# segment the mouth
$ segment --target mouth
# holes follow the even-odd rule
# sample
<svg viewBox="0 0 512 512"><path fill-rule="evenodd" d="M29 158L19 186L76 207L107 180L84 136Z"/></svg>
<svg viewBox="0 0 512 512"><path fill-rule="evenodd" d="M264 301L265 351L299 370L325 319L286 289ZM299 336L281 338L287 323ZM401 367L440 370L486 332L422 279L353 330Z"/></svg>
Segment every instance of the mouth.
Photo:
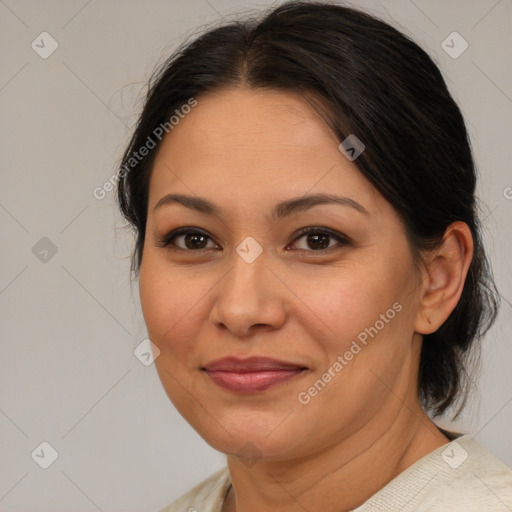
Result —
<svg viewBox="0 0 512 512"><path fill-rule="evenodd" d="M302 365L274 359L258 357L254 357L247 359L240 359L232 357L225 357L211 362L201 369L209 376L216 385L226 390L239 393L254 393L263 391L294 378L310 370Z"/></svg>

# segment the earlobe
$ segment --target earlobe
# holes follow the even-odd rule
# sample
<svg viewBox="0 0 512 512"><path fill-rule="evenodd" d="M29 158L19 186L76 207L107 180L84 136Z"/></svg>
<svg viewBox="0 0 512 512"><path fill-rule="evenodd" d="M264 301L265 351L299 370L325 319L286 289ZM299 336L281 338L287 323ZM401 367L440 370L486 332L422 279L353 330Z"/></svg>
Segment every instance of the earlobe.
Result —
<svg viewBox="0 0 512 512"><path fill-rule="evenodd" d="M456 221L448 227L439 246L429 254L423 278L418 315L416 320L415 331L421 334L429 334L434 332L444 323L456 306L461 296L467 274L473 255L473 239L469 227L463 221Z"/></svg>

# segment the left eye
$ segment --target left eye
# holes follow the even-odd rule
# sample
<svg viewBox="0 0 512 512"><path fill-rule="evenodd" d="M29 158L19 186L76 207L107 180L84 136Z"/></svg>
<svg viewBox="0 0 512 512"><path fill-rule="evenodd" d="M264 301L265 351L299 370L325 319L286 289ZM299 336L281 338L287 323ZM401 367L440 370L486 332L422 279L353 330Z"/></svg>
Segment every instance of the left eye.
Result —
<svg viewBox="0 0 512 512"><path fill-rule="evenodd" d="M337 245L345 245L349 243L346 237L324 229L318 228L307 228L301 231L299 235L292 244L296 244L300 240L304 238L306 247L300 247L297 249L313 252L317 252L335 247ZM331 245L332 239L338 240L338 244Z"/></svg>

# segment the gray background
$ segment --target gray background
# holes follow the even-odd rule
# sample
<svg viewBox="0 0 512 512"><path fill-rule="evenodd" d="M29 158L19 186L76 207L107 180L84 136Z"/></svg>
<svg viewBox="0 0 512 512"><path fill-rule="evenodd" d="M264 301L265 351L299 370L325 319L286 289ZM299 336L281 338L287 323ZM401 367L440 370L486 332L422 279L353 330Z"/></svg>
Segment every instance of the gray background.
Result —
<svg viewBox="0 0 512 512"><path fill-rule="evenodd" d="M1 227L0 276L1 345L0 364L0 511L150 511L164 506L224 464L224 456L211 449L176 412L159 383L154 365L144 366L132 351L146 337L136 286L130 286L128 269L132 240L113 204L113 192L101 201L91 193L113 175L143 99L144 83L153 69L178 43L206 24L238 12L256 9L273 2L237 2L233 0L70 1L0 0L0 43L2 62L0 74L1 140L0 223ZM510 266L511 243L512 177L510 172L512 111L512 1L385 0L353 2L388 21L420 43L438 63L465 116L481 174L478 194L482 197L485 237L499 287L504 298L500 318L483 343L483 368L468 410L454 428L476 434L476 439L512 467L511 315L512 285ZM49 469L42 469L30 455L45 440L59 453ZM455 30L470 44L459 58L449 56L440 44ZM45 30L60 46L45 60L30 45ZM50 48L49 38L44 41L45 52Z"/></svg>

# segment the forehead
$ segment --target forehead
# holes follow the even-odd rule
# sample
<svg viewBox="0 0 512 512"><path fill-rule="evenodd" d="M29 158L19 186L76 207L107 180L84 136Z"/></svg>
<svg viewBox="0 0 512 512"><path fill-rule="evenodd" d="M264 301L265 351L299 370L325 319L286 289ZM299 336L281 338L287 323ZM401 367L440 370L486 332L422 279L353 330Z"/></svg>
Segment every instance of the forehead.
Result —
<svg viewBox="0 0 512 512"><path fill-rule="evenodd" d="M276 151L288 151L292 148L295 153L307 152L312 146L325 149L326 142L337 145L336 138L320 116L304 97L295 93L261 89L236 88L207 94L197 99L197 106L179 122L164 139L162 152L185 142L189 146L195 143L195 149L203 152L208 151L218 157L228 148L227 158L237 151L246 155L252 153L268 154L269 150Z"/></svg>
<svg viewBox="0 0 512 512"><path fill-rule="evenodd" d="M339 192L361 202L374 200L375 190L359 171L338 149L339 141L319 113L305 98L295 93L260 89L245 89L241 88L211 93L197 98L197 104L164 138L154 163L150 184L150 210L165 193L174 192L213 196L242 202L251 201L256 197L262 200L276 201L287 196L296 196L309 192Z"/></svg>

